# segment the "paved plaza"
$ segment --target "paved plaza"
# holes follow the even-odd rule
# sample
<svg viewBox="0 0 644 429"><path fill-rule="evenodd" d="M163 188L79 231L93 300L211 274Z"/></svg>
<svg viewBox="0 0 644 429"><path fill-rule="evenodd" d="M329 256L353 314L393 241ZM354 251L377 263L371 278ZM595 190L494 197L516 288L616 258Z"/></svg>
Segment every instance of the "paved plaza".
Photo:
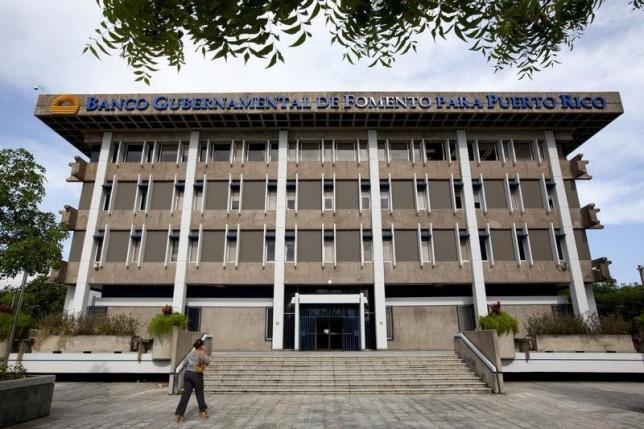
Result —
<svg viewBox="0 0 644 429"><path fill-rule="evenodd" d="M211 416L207 423L198 419L195 398L191 399L185 423L175 424L173 413L179 397L167 395L167 386L156 383L98 383L62 382L56 384L51 415L45 418L15 426L15 428L151 428L176 427L191 428L202 427L241 428L427 428L435 427L482 428L516 427L525 428L543 427L548 428L627 428L642 427L644 420L644 383L610 382L518 382L506 383L507 395L355 395L331 396L309 395L296 396L284 395L208 395L207 399Z"/></svg>

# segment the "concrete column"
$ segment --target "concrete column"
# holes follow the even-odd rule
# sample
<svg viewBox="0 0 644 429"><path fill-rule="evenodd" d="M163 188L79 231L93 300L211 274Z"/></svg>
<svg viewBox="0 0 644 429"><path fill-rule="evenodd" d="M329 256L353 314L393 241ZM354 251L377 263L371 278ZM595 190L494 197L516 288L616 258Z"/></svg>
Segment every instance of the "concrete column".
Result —
<svg viewBox="0 0 644 429"><path fill-rule="evenodd" d="M278 350L283 348L284 316L284 280L286 213L286 189L288 157L288 131L280 131L278 145L278 168L276 204L275 237L274 278L273 319L273 333L272 348ZM298 341L298 333L296 324L295 341Z"/></svg>
<svg viewBox="0 0 644 429"><path fill-rule="evenodd" d="M385 293L383 251L382 228L382 220L380 194L379 157L378 156L378 142L376 130L368 130L368 137L369 168L370 178L371 205L372 225L372 243L373 259L374 281L374 292L373 303L375 314L376 328L376 345L377 349L387 349L387 343Z"/></svg>
<svg viewBox="0 0 644 429"><path fill-rule="evenodd" d="M294 350L300 350L300 304L299 293L296 293L294 299L294 305L295 309L294 312L295 316L294 327Z"/></svg>
<svg viewBox="0 0 644 429"><path fill-rule="evenodd" d="M576 245L568 201L565 192L563 177L560 164L559 156L553 131L549 130L545 132L545 138L548 156L548 162L552 179L555 184L555 195L557 207L559 212L562 229L565 235L564 244L567 257L568 270L570 274L571 281L570 286L571 298L575 314L582 315L586 315L592 312L588 294L584 283Z"/></svg>
<svg viewBox="0 0 644 429"><path fill-rule="evenodd" d="M189 237L194 194L194 188L199 140L199 131L192 131L190 137L184 191L180 228L179 246L176 265L175 279L172 305L175 312L183 313L185 309L187 285L186 282L188 259L189 243Z"/></svg>
<svg viewBox="0 0 644 429"><path fill-rule="evenodd" d="M366 350L365 331L365 314L364 310L365 306L365 298L363 293L360 293L359 307L360 323L360 350Z"/></svg>
<svg viewBox="0 0 644 429"><path fill-rule="evenodd" d="M476 210L474 203L472 180L467 144L466 132L463 130L457 130L457 137L458 157L463 185L463 204L466 223L469 236L470 258L470 262L472 273L472 294L477 327L479 318L488 314L487 306L487 302L481 253Z"/></svg>
<svg viewBox="0 0 644 429"><path fill-rule="evenodd" d="M88 217L87 225L79 265L79 269L73 299L71 303L70 310L71 314L81 315L86 312L90 288L88 280L90 271L92 269L93 261L94 236L97 230L98 217L101 207L102 194L106 176L107 164L109 162L112 139L112 132L105 132L103 135L97 168Z"/></svg>

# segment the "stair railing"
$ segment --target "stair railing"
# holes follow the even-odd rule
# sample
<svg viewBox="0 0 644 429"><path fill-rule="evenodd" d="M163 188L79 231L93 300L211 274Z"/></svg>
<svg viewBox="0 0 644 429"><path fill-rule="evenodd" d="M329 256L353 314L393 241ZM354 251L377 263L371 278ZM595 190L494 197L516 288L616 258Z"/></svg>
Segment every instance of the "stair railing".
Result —
<svg viewBox="0 0 644 429"><path fill-rule="evenodd" d="M464 334L459 332L455 336L454 338L461 341L472 353L468 356L460 356L465 359L471 358L472 354L481 363L486 367L488 371L481 371L475 364L473 369L478 375L482 377L494 393L503 393L504 389L503 384L503 379L502 370L498 368L473 344Z"/></svg>

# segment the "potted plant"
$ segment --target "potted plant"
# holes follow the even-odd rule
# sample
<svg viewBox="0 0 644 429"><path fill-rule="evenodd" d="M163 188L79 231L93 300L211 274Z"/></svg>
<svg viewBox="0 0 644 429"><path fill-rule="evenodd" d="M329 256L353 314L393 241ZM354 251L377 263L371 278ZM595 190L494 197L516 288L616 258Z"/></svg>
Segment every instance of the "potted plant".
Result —
<svg viewBox="0 0 644 429"><path fill-rule="evenodd" d="M53 313L44 317L39 323L34 345L34 351L41 352L60 352L77 353L88 352L95 353L130 352L132 339L136 332L140 321L128 315L119 315L113 316L102 314L75 316L64 313Z"/></svg>
<svg viewBox="0 0 644 429"><path fill-rule="evenodd" d="M28 376L24 368L18 364L12 367L8 367L0 364L0 428L21 422L49 415L51 407L55 379L54 375Z"/></svg>
<svg viewBox="0 0 644 429"><path fill-rule="evenodd" d="M152 354L152 359L171 359L172 337L173 330L183 330L187 329L188 320L187 316L178 312L174 312L172 306L167 305L162 308L161 313L156 315L149 323L148 330L153 339Z"/></svg>
<svg viewBox="0 0 644 429"><path fill-rule="evenodd" d="M480 325L482 330L493 330L497 332L499 354L502 359L514 359L515 355L514 336L518 330L518 321L513 317L507 313L501 310L501 305L499 301L495 304L491 305L490 313L486 316L480 317Z"/></svg>
<svg viewBox="0 0 644 429"><path fill-rule="evenodd" d="M534 341L534 348L540 352L635 352L630 331L632 327L631 323L618 316L607 316L589 315L585 316L568 314L547 313L528 318L525 329Z"/></svg>

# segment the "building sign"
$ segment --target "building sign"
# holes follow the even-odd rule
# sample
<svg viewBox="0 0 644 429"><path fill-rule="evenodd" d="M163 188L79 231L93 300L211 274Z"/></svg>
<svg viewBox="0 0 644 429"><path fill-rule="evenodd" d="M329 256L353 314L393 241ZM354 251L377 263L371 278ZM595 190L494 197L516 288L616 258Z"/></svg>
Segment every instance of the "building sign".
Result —
<svg viewBox="0 0 644 429"><path fill-rule="evenodd" d="M146 97L120 98L102 98L98 96L87 96L84 108L88 112L120 112L143 111L167 112L182 111L196 112L201 111L270 110L278 111L309 110L323 111L344 110L435 110L552 110L556 109L567 110L604 110L607 106L607 100L601 96L582 96L570 94L548 95L500 95L491 93L478 96L466 95L412 95L404 94L396 95L374 96L348 93L341 95L326 95L293 97L278 95L223 96L179 97L168 95L157 95Z"/></svg>
<svg viewBox="0 0 644 429"><path fill-rule="evenodd" d="M50 112L55 115L70 115L74 114L78 112L80 107L81 101L79 97L75 95L65 94L55 97L52 101L50 107Z"/></svg>

